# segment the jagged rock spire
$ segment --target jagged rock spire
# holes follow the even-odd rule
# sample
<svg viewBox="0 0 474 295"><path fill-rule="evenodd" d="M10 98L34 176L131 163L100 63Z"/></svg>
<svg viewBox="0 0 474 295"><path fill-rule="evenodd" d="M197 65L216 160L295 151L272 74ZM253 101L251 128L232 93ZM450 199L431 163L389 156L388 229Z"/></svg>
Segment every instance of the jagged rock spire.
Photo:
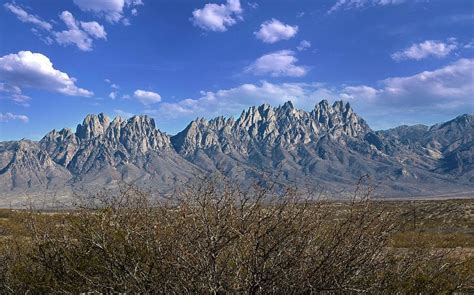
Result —
<svg viewBox="0 0 474 295"><path fill-rule="evenodd" d="M204 171L222 173L238 181L255 181L258 173L272 173L282 171L282 176L291 183L297 179L318 183L322 181L339 186L353 183L362 175L368 173L384 182L387 177L397 180L396 189L402 184L406 192L418 192L413 181L425 181L430 193L436 184L443 189L457 183L472 185L472 149L474 122L473 115L464 115L445 123L431 126L405 126L382 132L375 132L351 109L350 104L339 100L332 104L323 99L309 112L297 109L289 102L277 107L265 104L247 109L238 119L219 117L209 120L201 118L193 121L181 132L172 137L158 130L153 119L146 116L136 116L126 120L117 117L112 122L103 114L87 116L74 132L68 129L52 130L39 142L24 141L14 142L0 142L0 192L16 189L61 187L96 184L101 188L116 181L143 182L154 185L154 189L160 189L167 185L191 178ZM457 177L449 180L450 175Z"/></svg>
<svg viewBox="0 0 474 295"><path fill-rule="evenodd" d="M297 144L306 144L312 141L316 141L324 134L330 134L338 138L344 134L351 137L362 136L371 130L363 120L354 113L349 104L342 101L337 101L331 106L327 100L322 100L311 113L296 109L291 101L287 101L282 106L274 107L267 104L251 107L244 111L236 121L226 120L222 117L215 118L208 122L200 119L194 120L181 132L171 138L174 147L180 152L186 154L191 154L198 149L213 149L217 148L229 150L248 150L248 145L258 146L278 144L284 146L295 148Z"/></svg>
<svg viewBox="0 0 474 295"><path fill-rule="evenodd" d="M110 119L102 113L98 114L99 115L91 114L87 115L82 124L78 124L76 131L76 136L82 140L88 140L97 137L102 136L106 131L110 123Z"/></svg>

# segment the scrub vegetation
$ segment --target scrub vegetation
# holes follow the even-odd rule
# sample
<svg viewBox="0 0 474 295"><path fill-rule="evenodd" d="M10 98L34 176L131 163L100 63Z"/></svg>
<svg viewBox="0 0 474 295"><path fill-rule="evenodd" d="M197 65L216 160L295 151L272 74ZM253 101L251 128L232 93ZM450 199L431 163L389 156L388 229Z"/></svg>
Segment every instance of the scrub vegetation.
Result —
<svg viewBox="0 0 474 295"><path fill-rule="evenodd" d="M394 294L473 292L474 250L473 217L474 200L398 201L373 201L371 188L360 184L351 199L336 201L322 197L305 198L294 189L257 185L243 189L227 180L209 177L185 186L170 199L152 200L148 194L132 186L125 186L117 193L101 193L88 198L79 198L74 210L0 210L0 293L70 293L101 292L205 294L244 293L252 294L273 293L281 294L304 293L358 293L362 292Z"/></svg>

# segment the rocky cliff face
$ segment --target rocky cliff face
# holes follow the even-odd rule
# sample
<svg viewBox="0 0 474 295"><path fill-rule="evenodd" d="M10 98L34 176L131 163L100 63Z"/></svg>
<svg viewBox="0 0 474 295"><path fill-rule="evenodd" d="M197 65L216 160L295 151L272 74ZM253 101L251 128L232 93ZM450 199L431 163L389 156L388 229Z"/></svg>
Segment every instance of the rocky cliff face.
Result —
<svg viewBox="0 0 474 295"><path fill-rule="evenodd" d="M408 195L431 194L435 192L455 192L472 190L474 183L474 121L472 115L464 115L448 122L431 126L402 126L384 131L373 131L362 118L355 113L347 102L338 101L331 105L324 99L309 112L295 108L290 101L276 108L266 104L244 110L238 119L219 117L209 120L196 118L182 131L171 137L156 128L154 120L146 116L135 116L126 120L118 117L111 121L105 114L89 115L77 127L75 132L69 129L53 130L38 142L26 141L0 143L0 193L5 194L62 188L71 189L98 188L117 185L120 181L130 182L159 191L169 191L179 184L206 173L221 173L241 182L248 183L264 179L274 179L280 182L338 190L352 187L360 176L368 174L390 195Z"/></svg>
<svg viewBox="0 0 474 295"><path fill-rule="evenodd" d="M392 129L378 132L381 137L395 146L399 146L405 148L397 154L402 154L408 157L424 161L424 167L442 174L449 174L454 175L459 178L465 178L472 182L474 181L474 116L465 114L454 119L444 123L436 124L432 126L417 125L413 126L402 126Z"/></svg>
<svg viewBox="0 0 474 295"><path fill-rule="evenodd" d="M9 191L16 190L20 188L25 189L54 189L63 187L68 180L72 177L69 171L54 161L47 152L39 147L37 143L26 140L22 140L17 142L4 142L0 143L0 177L1 191Z"/></svg>
<svg viewBox="0 0 474 295"><path fill-rule="evenodd" d="M191 154L198 149L218 149L225 153L236 150L246 155L252 145L269 146L279 145L290 149L302 144L306 144L319 141L321 136L328 136L336 140L342 137L362 138L367 133L371 131L363 119L356 115L348 103L344 105L342 101L335 102L331 107L325 99L310 112L295 109L291 102L275 108L265 104L258 107L252 107L242 113L240 117L236 120L219 117L209 121L201 118L191 122L184 130L171 138L172 143L176 150L185 155Z"/></svg>
<svg viewBox="0 0 474 295"><path fill-rule="evenodd" d="M199 169L179 156L172 147L169 136L156 129L154 120L147 116L135 116L127 120L117 117L112 121L102 113L98 115L89 115L84 119L83 123L78 125L75 133L65 128L59 132L54 130L49 133L39 142L39 146L49 153L56 163L70 171L73 177L72 183L79 186L110 185L121 181L132 182L142 184L153 181L158 178L157 183L164 187L168 188L178 181L183 181L191 177L193 173L199 173Z"/></svg>

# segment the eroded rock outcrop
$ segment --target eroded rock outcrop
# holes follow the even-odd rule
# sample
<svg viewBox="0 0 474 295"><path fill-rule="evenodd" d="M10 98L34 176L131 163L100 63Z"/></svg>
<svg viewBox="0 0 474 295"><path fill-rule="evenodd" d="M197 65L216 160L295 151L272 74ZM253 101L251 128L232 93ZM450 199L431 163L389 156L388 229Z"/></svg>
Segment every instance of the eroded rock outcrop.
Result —
<svg viewBox="0 0 474 295"><path fill-rule="evenodd" d="M111 120L103 114L89 115L77 127L75 132L69 129L53 130L47 134L38 142L24 140L16 142L0 142L0 193L23 192L28 189L41 190L62 188L77 189L113 186L122 181L136 184L159 192L168 191L199 175L210 173L221 173L238 182L247 183L272 179L284 184L333 189L353 188L359 177L368 174L387 192L392 195L427 194L433 191L465 191L471 189L474 183L474 121L472 115L462 115L448 122L431 126L402 126L384 131L375 131L343 101L332 103L322 100L310 111L298 110L291 102L275 107L265 104L246 109L237 119L220 117L208 120L199 118L189 123L185 129L172 137L158 129L153 119L147 116L135 116L128 119L116 118Z"/></svg>

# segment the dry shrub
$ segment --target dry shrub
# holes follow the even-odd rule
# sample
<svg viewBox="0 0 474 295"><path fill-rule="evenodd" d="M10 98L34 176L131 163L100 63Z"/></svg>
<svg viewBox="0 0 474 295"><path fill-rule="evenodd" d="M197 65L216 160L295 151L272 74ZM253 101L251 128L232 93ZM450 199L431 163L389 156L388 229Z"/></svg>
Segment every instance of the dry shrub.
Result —
<svg viewBox="0 0 474 295"><path fill-rule="evenodd" d="M19 215L25 233L0 239L0 293L100 292L155 293L274 293L285 294L290 293L353 292L388 293L447 293L471 286L472 261L462 261L448 251L417 245L404 249L390 247L390 238L401 226L396 212L371 199L371 189L358 189L350 201L336 203L320 198L307 199L299 195L295 189L255 186L243 190L229 181L212 177L197 181L181 190L169 200L152 201L147 194L131 186L124 187L118 195L100 194L79 204L77 210L52 214L32 210Z"/></svg>

